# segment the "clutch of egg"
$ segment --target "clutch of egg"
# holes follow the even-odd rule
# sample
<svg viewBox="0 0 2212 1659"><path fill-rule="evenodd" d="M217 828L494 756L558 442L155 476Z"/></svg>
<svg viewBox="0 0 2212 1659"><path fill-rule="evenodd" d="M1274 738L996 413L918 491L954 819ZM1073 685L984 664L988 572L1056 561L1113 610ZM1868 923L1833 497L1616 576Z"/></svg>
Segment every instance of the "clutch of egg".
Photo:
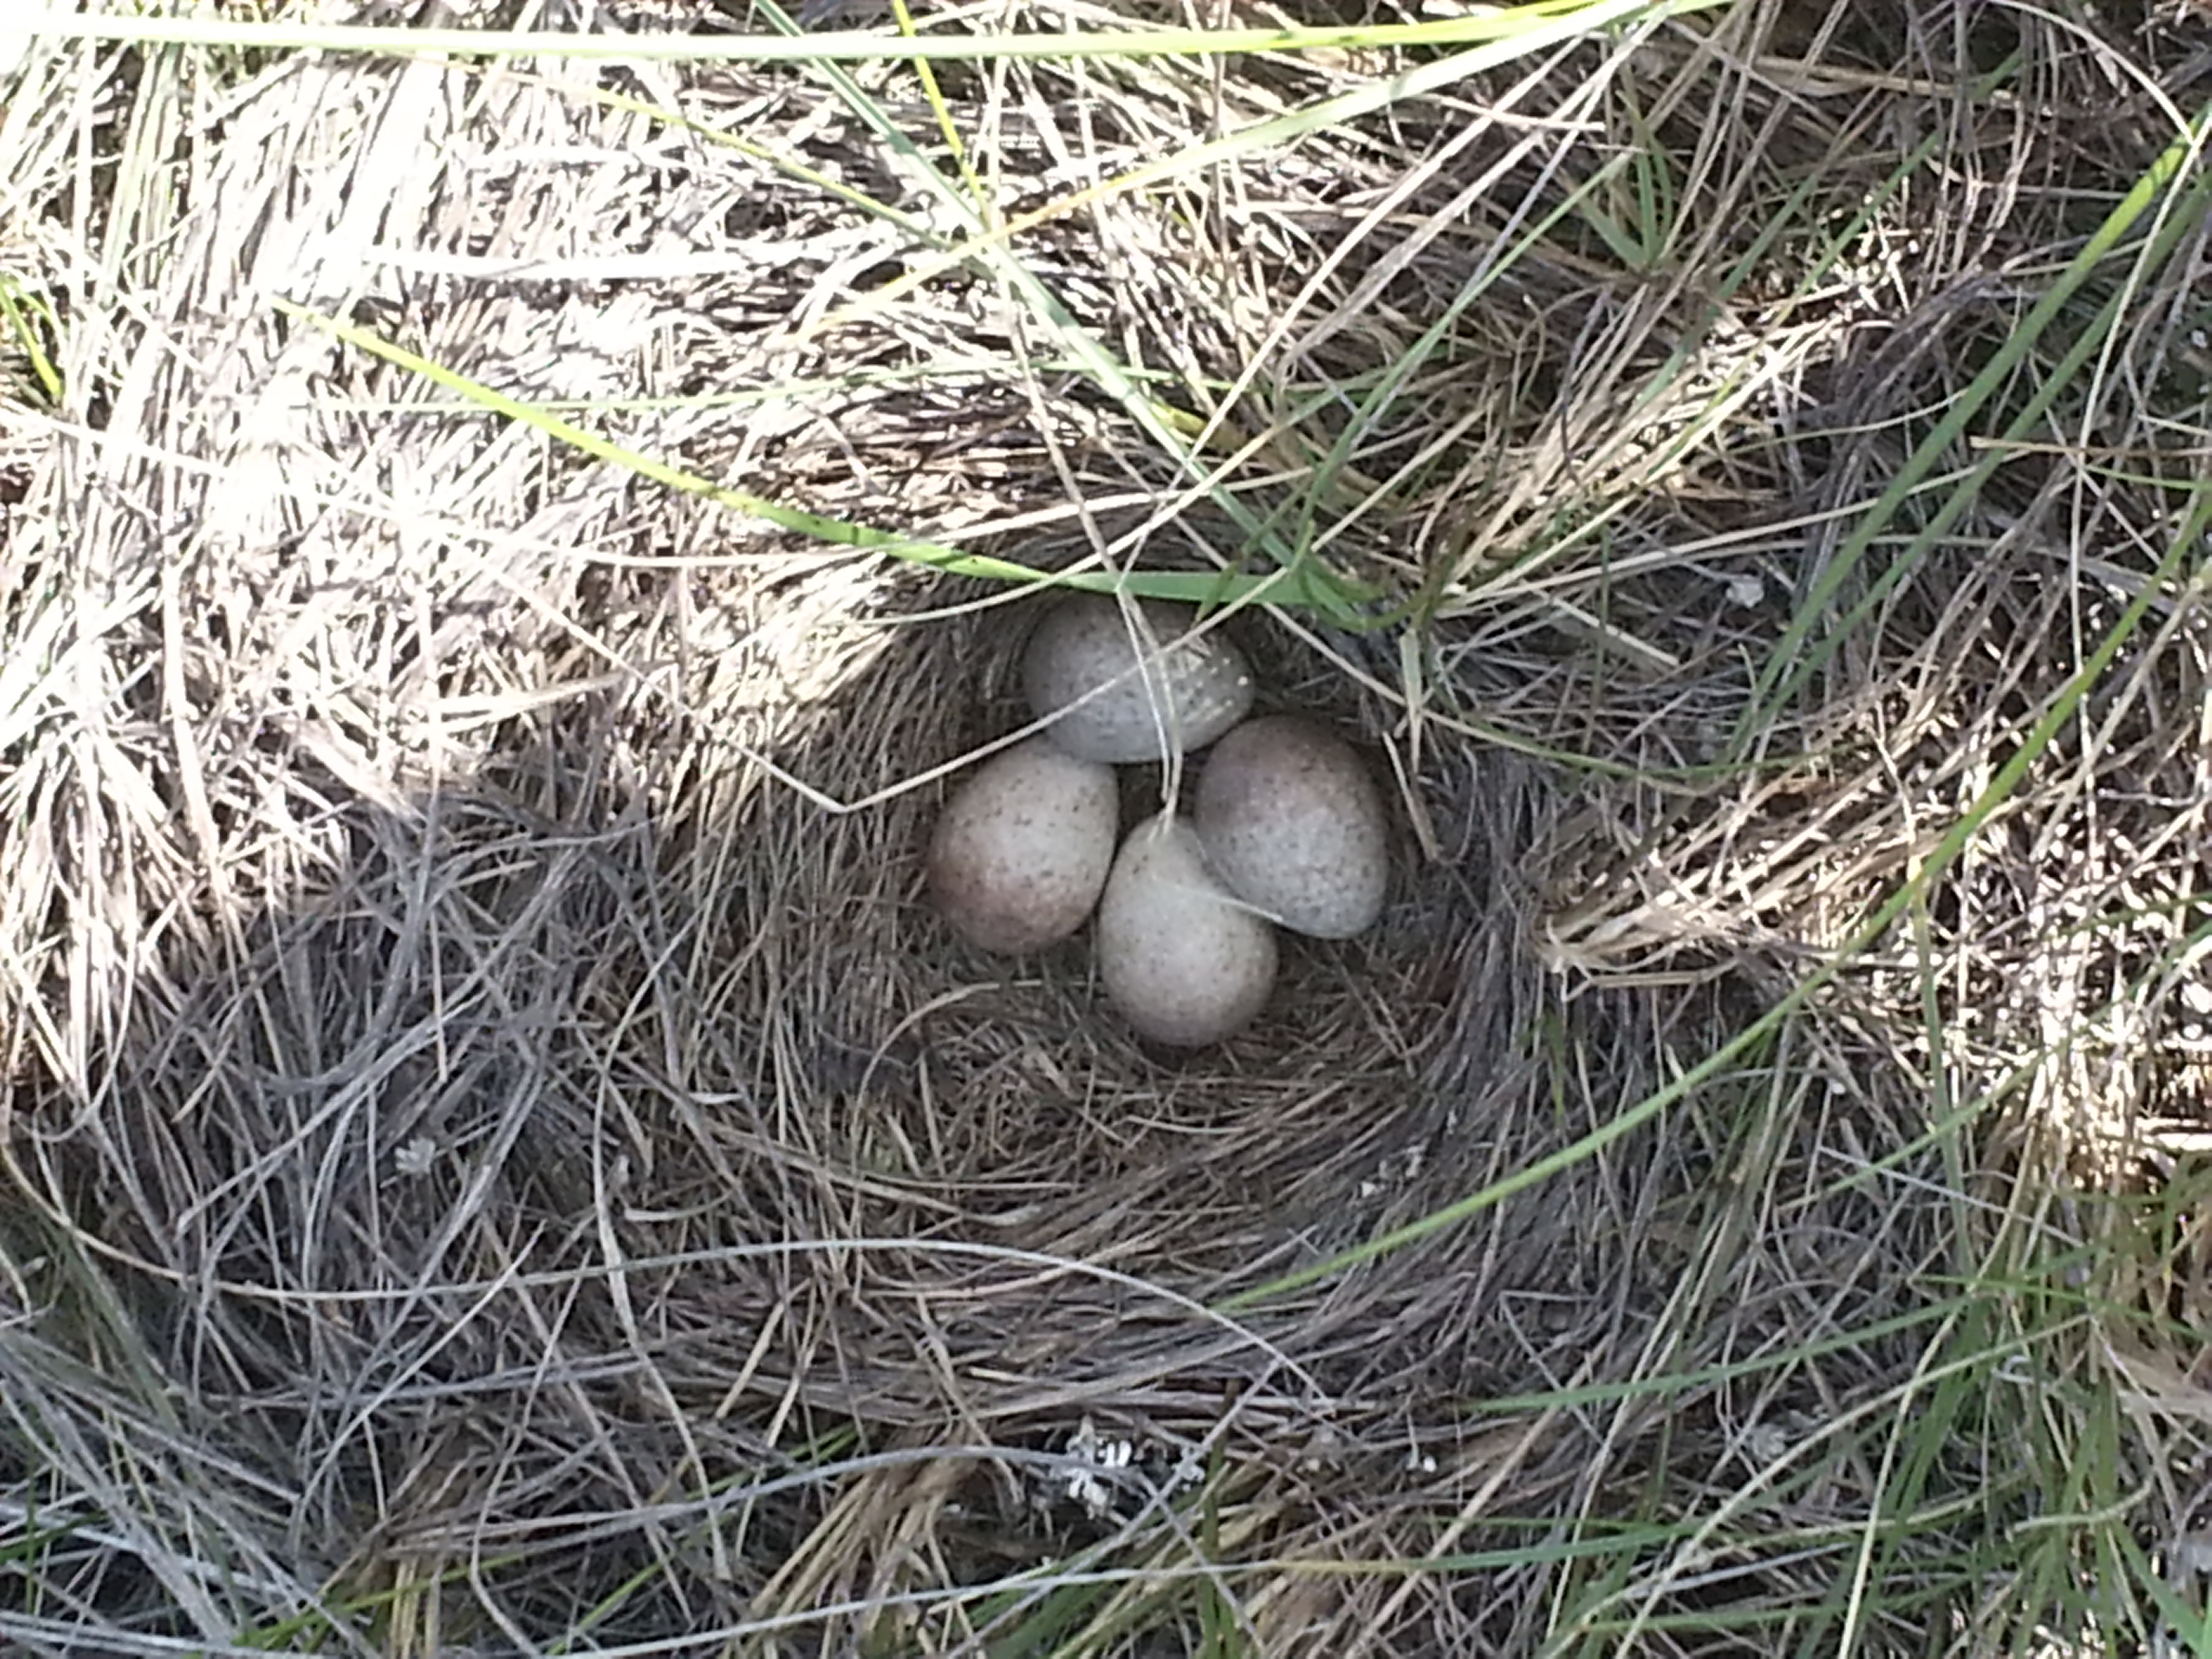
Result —
<svg viewBox="0 0 2212 1659"><path fill-rule="evenodd" d="M1244 722L1224 736L1206 758L1196 783L1194 813L1197 832L1215 872L1232 891L1281 926L1320 939L1346 939L1366 930L1381 915L1388 881L1387 830L1380 799L1365 769L1350 745L1316 722L1292 716L1269 716Z"/></svg>
<svg viewBox="0 0 2212 1659"><path fill-rule="evenodd" d="M1196 833L1188 822L1164 812L1147 818L1130 832L1115 861L1100 903L1095 929L1095 950L1101 982L1109 998L1141 1036L1168 1045L1197 1048L1220 1041L1243 1029L1265 1006L1277 970L1277 946L1268 923L1224 889L1208 867Z"/></svg>
<svg viewBox="0 0 2212 1659"><path fill-rule="evenodd" d="M1156 601L1139 602L1130 615L1112 598L1080 593L1056 602L1041 618L1024 652L1024 688L1034 714L1054 722L1047 729L1054 742L1072 755L1115 764L1158 761L1165 752L1203 749L1241 720L1253 706L1253 678L1242 652L1217 629L1194 633L1194 614L1187 607Z"/></svg>
<svg viewBox="0 0 2212 1659"><path fill-rule="evenodd" d="M1011 953L1038 949L1071 936L1096 906L1095 947L1102 987L1133 1029L1155 1042L1193 1048L1221 1041L1247 1025L1266 1003L1277 969L1272 922L1320 938L1346 939L1374 923L1388 884L1387 830L1379 796L1356 752L1322 726L1290 715L1247 720L1254 680L1242 653L1218 630L1194 634L1189 608L1146 600L1133 618L1110 598L1081 595L1055 603L1032 633L1022 667L1025 693L1047 735L1016 744L981 766L952 797L938 824L927 859L930 889L949 924L974 945ZM1157 814L1135 828L1115 853L1118 793L1112 768L1213 744L1196 777L1193 819Z"/></svg>
<svg viewBox="0 0 2212 1659"><path fill-rule="evenodd" d="M940 912L955 931L974 945L994 951L1023 952L1051 945L1077 932L1094 908L1115 858L1119 787L1109 766L1067 755L1042 738L1030 738L1005 750L981 765L949 801L936 826L927 860L928 883Z"/></svg>

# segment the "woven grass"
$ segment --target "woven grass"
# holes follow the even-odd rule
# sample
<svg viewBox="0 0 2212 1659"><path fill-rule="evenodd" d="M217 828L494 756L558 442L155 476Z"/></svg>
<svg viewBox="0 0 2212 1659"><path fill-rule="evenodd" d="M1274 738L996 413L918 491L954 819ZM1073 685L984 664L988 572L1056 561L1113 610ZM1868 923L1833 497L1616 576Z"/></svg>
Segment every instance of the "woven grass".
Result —
<svg viewBox="0 0 2212 1659"><path fill-rule="evenodd" d="M2169 144L2187 52L2172 22L2020 13L1980 23L1863 0L1815 17L1763 7L1630 25L1051 216L1008 244L1068 314L1046 318L988 261L922 270L932 202L818 70L37 48L0 125L0 274L50 302L8 364L0 605L0 1570L22 1589L0 1632L33 1651L1232 1654L2124 1650L2187 1607L2204 1410L2188 1271L2203 1100L2203 398L2194 156L2109 258L2081 252ZM1350 944L1291 943L1270 1011L1234 1042L1176 1060L1145 1049L1105 1009L1081 942L1016 963L964 951L922 902L919 849L958 764L1019 726L1018 591L819 538L674 489L469 402L453 376L557 415L594 438L773 502L1053 571L1253 569L1254 524L1377 596L1365 618L1255 600L1228 617L1273 707L1333 719L1396 781L1397 871L1382 924ZM976 189L1003 216L1420 61L1361 52L936 65ZM1197 433L1198 480L1068 347L1080 330ZM938 118L910 64L851 72L920 145ZM439 364L447 386L337 338L279 300ZM1099 25L1008 7L990 28Z"/></svg>

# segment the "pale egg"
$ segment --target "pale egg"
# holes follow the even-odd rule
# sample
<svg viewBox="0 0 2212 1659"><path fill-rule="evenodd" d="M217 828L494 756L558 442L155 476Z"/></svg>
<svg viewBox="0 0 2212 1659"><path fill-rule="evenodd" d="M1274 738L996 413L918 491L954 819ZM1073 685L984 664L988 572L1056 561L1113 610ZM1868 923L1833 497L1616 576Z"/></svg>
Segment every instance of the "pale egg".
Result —
<svg viewBox="0 0 2212 1659"><path fill-rule="evenodd" d="M1231 897L1207 870L1198 837L1189 823L1162 812L1133 829L1115 860L1098 908L1094 943L1101 980L1109 998L1141 1036L1167 1045L1199 1048L1228 1038L1249 1023L1267 1002L1277 969L1277 946L1269 924Z"/></svg>
<svg viewBox="0 0 2212 1659"><path fill-rule="evenodd" d="M1191 607L1148 600L1139 605L1146 629L1138 631L1119 602L1108 595L1076 594L1055 602L1036 624L1024 658L1024 684L1031 709L1039 719L1058 716L1048 732L1061 748L1086 759L1120 764L1152 761L1211 744L1249 713L1253 699L1253 678L1243 653L1216 628L1198 637L1189 637L1197 616Z"/></svg>
<svg viewBox="0 0 2212 1659"><path fill-rule="evenodd" d="M1222 882L1236 895L1287 928L1323 939L1346 939L1371 927L1382 911L1389 880L1388 831L1382 800L1368 771L1351 746L1322 725L1292 716L1270 716L1246 722L1224 736L1206 758L1194 791L1194 818L1208 860Z"/></svg>
<svg viewBox="0 0 2212 1659"><path fill-rule="evenodd" d="M938 822L927 859L927 884L939 910L958 934L980 948L1005 953L1033 951L1066 938L1079 928L1098 900L1115 859L1119 801L1115 775L1109 766L1069 755L1039 738L1013 745L988 760L956 791Z"/></svg>

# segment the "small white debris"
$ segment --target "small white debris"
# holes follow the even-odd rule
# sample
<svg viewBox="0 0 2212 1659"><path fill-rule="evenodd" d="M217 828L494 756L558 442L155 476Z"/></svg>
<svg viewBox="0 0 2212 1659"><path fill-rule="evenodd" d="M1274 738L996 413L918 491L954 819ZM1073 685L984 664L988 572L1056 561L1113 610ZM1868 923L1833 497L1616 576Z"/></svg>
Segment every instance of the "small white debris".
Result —
<svg viewBox="0 0 2212 1659"><path fill-rule="evenodd" d="M1094 1523L1127 1516L1133 1504L1164 1498L1203 1486L1206 1471L1205 1443L1143 1442L1103 1437L1087 1416L1065 1443L1059 1468L1036 1471L1026 1484L1029 1501L1046 1515L1065 1504L1076 1504ZM1116 1480L1109 1477L1126 1472L1130 1479Z"/></svg>
<svg viewBox="0 0 2212 1659"><path fill-rule="evenodd" d="M1195 1448L1185 1448L1170 1474L1170 1492L1196 1488L1202 1483L1205 1471Z"/></svg>
<svg viewBox="0 0 2212 1659"><path fill-rule="evenodd" d="M434 1167L439 1148L434 1138L428 1134L417 1134L393 1152L393 1164L396 1170L404 1176L417 1178L428 1175Z"/></svg>
<svg viewBox="0 0 2212 1659"><path fill-rule="evenodd" d="M1134 1456L1134 1449L1127 1440L1108 1443L1100 1439L1091 1419L1085 1416L1066 1449L1068 1456L1084 1459L1101 1469L1117 1470L1129 1468ZM1082 1507L1093 1521L1103 1521L1113 1512L1110 1488L1085 1468L1068 1471L1063 1478L1065 1496Z"/></svg>
<svg viewBox="0 0 2212 1659"><path fill-rule="evenodd" d="M1796 1443L1796 1437L1777 1424L1761 1424L1753 1427L1745 1437L1746 1449L1753 1462L1762 1465L1775 1463L1787 1457Z"/></svg>
<svg viewBox="0 0 2212 1659"><path fill-rule="evenodd" d="M1729 600L1738 608L1748 610L1760 607L1765 598L1764 583L1756 574L1743 573L1730 577L1726 584Z"/></svg>

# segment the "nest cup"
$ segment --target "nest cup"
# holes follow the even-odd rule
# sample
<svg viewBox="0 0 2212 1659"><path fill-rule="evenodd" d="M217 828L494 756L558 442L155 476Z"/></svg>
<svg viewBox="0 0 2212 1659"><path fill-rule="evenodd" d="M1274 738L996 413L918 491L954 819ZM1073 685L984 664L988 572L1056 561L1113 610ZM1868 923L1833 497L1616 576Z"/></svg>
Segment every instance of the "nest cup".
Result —
<svg viewBox="0 0 2212 1659"><path fill-rule="evenodd" d="M1522 1037L1541 993L1524 945L1534 843L1552 811L1541 775L1517 758L1447 735L1429 739L1409 780L1439 854L1424 858L1376 741L1394 716L1324 653L1263 617L1224 623L1253 661L1262 712L1298 712L1330 721L1373 760L1398 833L1389 902L1377 927L1350 942L1285 938L1282 977L1259 1020L1228 1043L1181 1054L1138 1041L1103 999L1091 966L1088 934L1018 960L970 951L931 909L921 886L921 849L957 770L837 817L723 743L682 839L726 849L700 927L729 952L703 1015L711 1029L755 1035L726 1055L736 1073L696 1083L732 1103L701 1127L734 1178L722 1224L758 1238L876 1240L861 1252L763 1266L729 1285L746 1316L838 1332L836 1367L793 1361L786 1376L820 1405L922 1426L1021 1419L1054 1433L1088 1413L1188 1443L1222 1428L1224 1398L1273 1399L1269 1417L1328 1415L1388 1378L1384 1415L1434 1410L1475 1382L1455 1359L1472 1306L1517 1284L1558 1288L1572 1207L1502 1206L1486 1225L1382 1257L1315 1291L1243 1315L1244 1334L1193 1311L1381 1233L1490 1181L1559 1140ZM957 763L1027 724L1018 659L1041 599L893 580L859 621L840 596L783 590L781 602L815 616L793 635L842 664L814 701L770 714L732 708L713 723L777 769L846 802ZM1124 768L1124 827L1158 801L1161 768Z"/></svg>

